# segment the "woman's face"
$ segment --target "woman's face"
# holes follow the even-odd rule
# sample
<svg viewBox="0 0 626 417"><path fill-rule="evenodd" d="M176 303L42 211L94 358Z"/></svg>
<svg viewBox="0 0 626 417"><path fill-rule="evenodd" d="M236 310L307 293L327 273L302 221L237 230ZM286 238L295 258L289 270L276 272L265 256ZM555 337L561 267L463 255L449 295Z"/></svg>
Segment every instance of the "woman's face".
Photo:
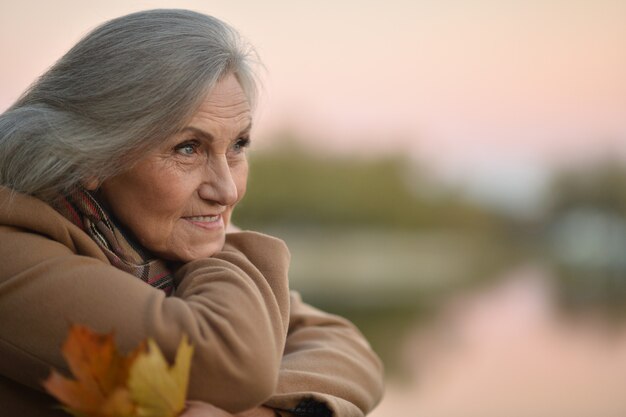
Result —
<svg viewBox="0 0 626 417"><path fill-rule="evenodd" d="M99 194L104 203L127 229L131 231L142 245L162 258L180 261L187 261L210 256L222 249L225 237L225 230L230 221L232 210L245 193L248 170L245 149L248 145L251 120L251 112L247 98L235 77L231 75L219 82L207 96L187 126L137 163L132 169L102 182Z"/></svg>

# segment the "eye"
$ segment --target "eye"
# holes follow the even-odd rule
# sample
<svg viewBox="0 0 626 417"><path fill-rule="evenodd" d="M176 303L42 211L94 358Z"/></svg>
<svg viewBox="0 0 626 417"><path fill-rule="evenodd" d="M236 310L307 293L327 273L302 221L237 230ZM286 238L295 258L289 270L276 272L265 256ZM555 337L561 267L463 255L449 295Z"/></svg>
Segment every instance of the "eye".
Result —
<svg viewBox="0 0 626 417"><path fill-rule="evenodd" d="M235 141L233 145L233 150L238 153L242 152L246 149L245 148L249 147L251 142L250 138L246 137L242 138L240 138Z"/></svg>
<svg viewBox="0 0 626 417"><path fill-rule="evenodd" d="M194 155L196 153L199 146L199 142L195 140L190 140L192 141L186 141L180 144L179 144L174 148L175 152L181 155L188 156Z"/></svg>

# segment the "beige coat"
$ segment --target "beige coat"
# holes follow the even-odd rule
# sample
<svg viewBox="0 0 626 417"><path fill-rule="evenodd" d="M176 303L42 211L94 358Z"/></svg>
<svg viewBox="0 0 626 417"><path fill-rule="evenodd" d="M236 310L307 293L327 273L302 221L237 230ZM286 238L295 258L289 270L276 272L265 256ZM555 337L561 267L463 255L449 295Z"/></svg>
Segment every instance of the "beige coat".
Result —
<svg viewBox="0 0 626 417"><path fill-rule="evenodd" d="M317 310L301 302L298 295L289 291L287 274L290 254L282 241L259 233L243 232L228 235L224 250L210 258L189 262L176 272L177 289L171 297L113 266L91 238L45 203L35 198L18 194L11 196L7 189L0 187L0 415L30 417L64 415L51 407L52 399L42 392L41 381L47 377L51 368L66 369L60 350L70 323L84 324L99 332L114 331L121 350L130 350L147 337L154 338L170 361L183 334L187 334L195 346L188 398L205 401L234 413L263 403L280 409L292 409L309 397L325 403L336 416L362 416L376 405L382 395L382 365L360 333L346 320Z"/></svg>

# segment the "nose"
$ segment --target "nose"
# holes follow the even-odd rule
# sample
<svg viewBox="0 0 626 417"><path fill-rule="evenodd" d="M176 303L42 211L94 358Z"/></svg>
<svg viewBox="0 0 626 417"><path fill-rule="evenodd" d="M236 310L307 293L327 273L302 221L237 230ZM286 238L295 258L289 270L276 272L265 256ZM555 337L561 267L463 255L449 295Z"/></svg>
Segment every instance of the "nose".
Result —
<svg viewBox="0 0 626 417"><path fill-rule="evenodd" d="M208 164L205 167L205 173L201 184L198 190L199 195L202 199L210 201L223 206L227 206L234 205L238 199L238 191L232 173L231 169L225 156L224 155L216 156L210 159Z"/></svg>

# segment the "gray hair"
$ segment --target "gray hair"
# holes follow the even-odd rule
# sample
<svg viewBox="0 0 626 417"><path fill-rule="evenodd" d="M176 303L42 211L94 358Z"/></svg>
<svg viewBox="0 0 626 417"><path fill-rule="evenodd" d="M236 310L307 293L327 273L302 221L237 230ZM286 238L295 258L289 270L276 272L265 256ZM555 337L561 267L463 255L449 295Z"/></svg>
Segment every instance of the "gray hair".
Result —
<svg viewBox="0 0 626 417"><path fill-rule="evenodd" d="M90 178L102 181L129 168L156 145L182 129L206 95L218 81L232 73L236 76L253 107L256 101L256 81L254 67L258 62L255 52L230 26L213 17L186 10L159 10L134 13L109 21L89 33L31 86L13 106L0 116L0 184L19 192L30 194L49 202Z"/></svg>

